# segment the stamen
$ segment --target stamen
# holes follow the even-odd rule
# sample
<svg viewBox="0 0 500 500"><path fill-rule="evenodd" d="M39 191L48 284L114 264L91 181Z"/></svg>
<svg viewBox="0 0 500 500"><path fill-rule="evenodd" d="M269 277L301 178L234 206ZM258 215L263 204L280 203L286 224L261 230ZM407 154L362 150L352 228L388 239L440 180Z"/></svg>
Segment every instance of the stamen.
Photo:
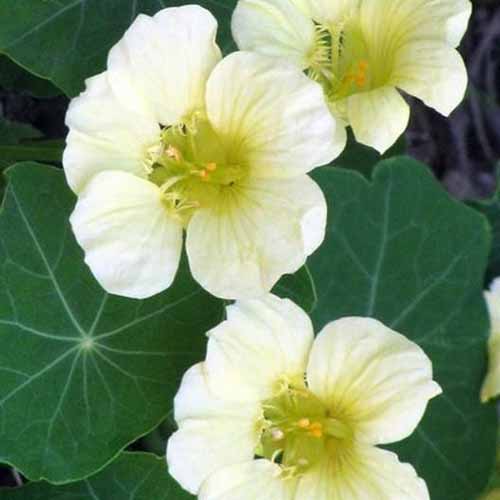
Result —
<svg viewBox="0 0 500 500"><path fill-rule="evenodd" d="M284 432L280 429L279 428L275 428L271 430L271 436L274 442L275 441L281 441L285 436Z"/></svg>
<svg viewBox="0 0 500 500"><path fill-rule="evenodd" d="M209 171L215 171L217 167L217 164L214 162L210 162L206 164L206 169Z"/></svg>
<svg viewBox="0 0 500 500"><path fill-rule="evenodd" d="M173 159L178 162L182 160L182 156L179 150L173 146L169 144L165 151L165 153L169 158Z"/></svg>
<svg viewBox="0 0 500 500"><path fill-rule="evenodd" d="M301 418L297 423L297 424L300 428L307 429L309 428L311 424L309 419L307 418Z"/></svg>
<svg viewBox="0 0 500 500"><path fill-rule="evenodd" d="M321 438L323 435L323 428L322 424L318 422L313 422L309 427L310 435L311 435L316 438Z"/></svg>

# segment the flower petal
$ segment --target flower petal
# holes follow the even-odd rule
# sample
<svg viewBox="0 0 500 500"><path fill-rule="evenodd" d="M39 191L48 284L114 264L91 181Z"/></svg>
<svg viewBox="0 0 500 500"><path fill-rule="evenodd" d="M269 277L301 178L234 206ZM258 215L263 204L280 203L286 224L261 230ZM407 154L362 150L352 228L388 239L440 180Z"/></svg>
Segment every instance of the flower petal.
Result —
<svg viewBox="0 0 500 500"><path fill-rule="evenodd" d="M349 421L359 441L374 444L384 444L402 440L412 433L420 421L430 399L441 393L441 388L432 379L432 363L419 346L375 320L369 318L347 317L328 324L316 338L309 360L307 375L310 389Z"/></svg>
<svg viewBox="0 0 500 500"><path fill-rule="evenodd" d="M409 107L395 88L386 86L367 92L354 94L347 98L347 107L348 119L357 141L376 149L382 154L394 144L407 127L410 113Z"/></svg>
<svg viewBox="0 0 500 500"><path fill-rule="evenodd" d="M182 245L182 225L169 217L162 203L160 190L154 184L124 172L116 171L105 171L93 177L79 198L71 218L71 222L77 241L85 251L85 261L103 288L108 292L132 298L145 298L160 292L169 287L175 276L179 263Z"/></svg>
<svg viewBox="0 0 500 500"><path fill-rule="evenodd" d="M79 193L92 176L104 170L123 170L139 176L145 176L143 162L148 148L159 140L160 128L152 115L146 109L142 113L127 111L115 97L108 82L107 73L103 73L87 80L85 92L71 101L66 117L66 124L70 129L63 158L64 169L68 183L75 193Z"/></svg>
<svg viewBox="0 0 500 500"><path fill-rule="evenodd" d="M423 41L418 41L407 44L398 51L391 79L391 83L408 93L419 98L429 106L446 116L452 112L462 100L465 94L468 80L466 67L459 53L455 50L442 43Z"/></svg>
<svg viewBox="0 0 500 500"><path fill-rule="evenodd" d="M199 363L186 372L175 400L175 417L180 429L170 438L167 448L167 459L170 474L180 483L183 488L194 494L198 492L201 485L212 473L223 467L252 459L258 442L260 431L258 423L261 416L260 405L221 400L209 390L206 380L204 365Z"/></svg>
<svg viewBox="0 0 500 500"><path fill-rule="evenodd" d="M396 40L400 46L406 43L417 40L441 41L452 47L457 47L466 30L472 10L472 3L468 0L381 0L376 2L365 1L361 2L360 17L363 31L370 44L377 43L381 46L387 46L391 40Z"/></svg>
<svg viewBox="0 0 500 500"><path fill-rule="evenodd" d="M288 299L282 299L270 294L261 299L248 301L240 301L227 308L227 320L209 332L209 340L207 350L206 369L210 386L213 392L225 398L243 402L250 401L261 401L271 397L276 387L276 383L283 379L303 381L307 359L313 340L313 329L309 317L303 310Z"/></svg>
<svg viewBox="0 0 500 500"><path fill-rule="evenodd" d="M489 357L489 365L488 372L483 384L481 391L481 398L482 402L486 402L496 397L500 394L500 291L498 287L500 283L497 278L493 283L490 290L485 292L485 297L487 304L490 320L490 336L488 345Z"/></svg>
<svg viewBox="0 0 500 500"><path fill-rule="evenodd" d="M191 270L196 280L212 294L222 298L232 299L255 298L269 291L283 274L296 272L305 262L306 258L323 242L326 225L326 202L319 186L306 175L293 179L250 179L243 185L228 189L227 196L221 194L218 206L212 209L202 209L196 212L188 225L186 246Z"/></svg>
<svg viewBox="0 0 500 500"><path fill-rule="evenodd" d="M350 457L341 463L333 457L323 460L317 467L301 477L299 482L294 500L365 500L369 499L398 500L430 500L429 494L425 481L418 477L414 469L411 465L399 462L398 457L394 453L369 446L356 445Z"/></svg>
<svg viewBox="0 0 500 500"><path fill-rule="evenodd" d="M204 99L205 85L210 73L221 57L220 51L215 42L217 22L210 12L197 5L189 5L163 9L153 17L139 15L120 41L111 50L108 59L109 78L114 91L120 98L123 104L134 109L149 108L160 124L167 125L179 123L191 112L204 109Z"/></svg>
<svg viewBox="0 0 500 500"><path fill-rule="evenodd" d="M345 143L335 143L336 124L325 101L322 88L307 77L293 65L280 63L274 58L247 52L237 52L226 57L213 71L207 85L207 113L212 124L234 156L245 160L255 174L262 177L291 177L303 174L318 166L329 163L343 150Z"/></svg>
<svg viewBox="0 0 500 500"><path fill-rule="evenodd" d="M270 56L281 57L302 69L306 69L310 64L309 59L315 43L315 28L312 19L305 13L291 0L240 0L237 5L232 18L232 31L234 39L241 50L255 51Z"/></svg>
<svg viewBox="0 0 500 500"><path fill-rule="evenodd" d="M279 466L267 460L256 460L224 468L209 477L202 487L198 497L198 500L294 500L295 480L284 481L280 476L281 470Z"/></svg>

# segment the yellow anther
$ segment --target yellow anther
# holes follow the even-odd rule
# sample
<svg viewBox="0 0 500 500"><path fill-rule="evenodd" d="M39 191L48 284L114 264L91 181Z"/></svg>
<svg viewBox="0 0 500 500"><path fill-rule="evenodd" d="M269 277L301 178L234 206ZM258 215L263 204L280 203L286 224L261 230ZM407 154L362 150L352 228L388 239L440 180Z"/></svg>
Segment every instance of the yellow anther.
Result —
<svg viewBox="0 0 500 500"><path fill-rule="evenodd" d="M318 422L315 422L310 425L308 429L309 429L311 435L316 438L321 438L323 435L323 428L322 424Z"/></svg>
<svg viewBox="0 0 500 500"><path fill-rule="evenodd" d="M363 60L359 62L359 65L358 65L361 72L366 72L369 66L368 62L365 60Z"/></svg>
<svg viewBox="0 0 500 500"><path fill-rule="evenodd" d="M297 423L297 425L301 428L305 429L309 428L311 424L309 419L307 418L301 418Z"/></svg>
<svg viewBox="0 0 500 500"><path fill-rule="evenodd" d="M217 167L217 164L214 162L210 162L206 164L206 169L209 171L215 171Z"/></svg>
<svg viewBox="0 0 500 500"><path fill-rule="evenodd" d="M207 181L208 179L209 174L208 174L207 170L203 169L204 170L201 170L199 174L202 179L202 180Z"/></svg>

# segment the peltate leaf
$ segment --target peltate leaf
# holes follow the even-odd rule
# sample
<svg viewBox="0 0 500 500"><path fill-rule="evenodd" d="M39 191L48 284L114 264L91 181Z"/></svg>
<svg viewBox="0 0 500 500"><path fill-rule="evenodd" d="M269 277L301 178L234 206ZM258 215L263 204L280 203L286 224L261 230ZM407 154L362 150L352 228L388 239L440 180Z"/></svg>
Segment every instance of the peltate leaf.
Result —
<svg viewBox="0 0 500 500"><path fill-rule="evenodd" d="M182 490L167 473L165 459L147 453L123 453L116 461L94 476L82 481L62 486L56 486L45 483L31 483L23 487L11 489L0 489L0 500L189 500L195 498Z"/></svg>
<svg viewBox="0 0 500 500"><path fill-rule="evenodd" d="M496 413L493 407L479 404L479 390L485 371L488 316L482 295L483 279L490 243L489 227L484 217L449 197L427 169L410 158L399 157L378 164L371 183L355 172L331 168L320 169L315 177L324 190L329 204L329 231L323 244L307 263L315 282L318 299L313 317L317 330L335 318L351 315L375 317L420 344L433 361L435 376L445 393L431 402L421 424L411 437L395 447L402 460L412 463L427 482L432 500L472 500L481 492L486 484L494 463L496 442Z"/></svg>
<svg viewBox="0 0 500 500"><path fill-rule="evenodd" d="M75 200L67 187L62 170L25 162L7 170L8 181L3 208L0 214L0 445L0 463L12 464L31 480L45 479L57 483L81 479L99 470L129 443L157 426L167 415L182 374L190 365L203 357L205 346L204 333L222 318L222 303L201 290L183 264L174 284L168 291L148 300L136 301L107 295L95 281L84 263L82 254L72 235L68 219Z"/></svg>
<svg viewBox="0 0 500 500"><path fill-rule="evenodd" d="M121 37L139 13L152 14L166 7L185 4L182 0L67 0L50 1L30 0L0 1L0 19L9 20L0 24L0 50L34 74L50 80L70 96L76 95L82 90L85 79L104 70L107 52ZM230 36L230 16L237 0L200 0L198 3L207 8L216 16L219 22L219 44L224 51L232 50L233 46Z"/></svg>

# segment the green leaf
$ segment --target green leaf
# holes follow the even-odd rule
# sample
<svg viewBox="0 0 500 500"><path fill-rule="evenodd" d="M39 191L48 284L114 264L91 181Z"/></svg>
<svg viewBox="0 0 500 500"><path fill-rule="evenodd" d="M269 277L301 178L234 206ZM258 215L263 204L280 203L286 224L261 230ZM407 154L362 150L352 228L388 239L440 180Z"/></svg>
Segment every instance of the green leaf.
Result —
<svg viewBox="0 0 500 500"><path fill-rule="evenodd" d="M34 74L50 80L70 96L77 95L83 88L85 79L104 70L108 51L121 37L139 13L153 14L166 7L185 4L180 0L73 0L45 1L37 0L17 0L0 3L0 19L9 19L0 25L0 50ZM218 19L220 26L218 40L222 49L226 51L232 50L234 46L230 37L230 19L236 0L200 0L199 4L209 9Z"/></svg>
<svg viewBox="0 0 500 500"><path fill-rule="evenodd" d="M406 150L406 141L403 134L398 140L384 155L380 155L375 149L357 142L350 128L348 128L348 139L346 147L341 155L337 159L332 162L332 166L354 170L359 172L368 177L377 163L382 160L396 156L405 154Z"/></svg>
<svg viewBox="0 0 500 500"><path fill-rule="evenodd" d="M431 402L424 419L412 437L395 447L402 459L411 463L428 483L432 500L471 500L482 491L487 482L494 463L497 421L494 407L480 405L479 392L485 369L488 317L482 294L483 278L490 243L489 228L484 217L449 197L427 169L413 159L401 157L383 162L375 169L371 183L355 172L327 167L319 170L315 177L324 190L329 204L329 230L323 245L307 262L317 288L318 302L312 316L317 330L333 319L349 315L372 316L419 343L433 361L435 376L445 393Z"/></svg>
<svg viewBox="0 0 500 500"><path fill-rule="evenodd" d="M75 200L67 187L62 170L26 162L7 169L8 183L0 219L0 382L0 463L12 464L31 480L45 479L58 483L81 479L99 470L129 443L156 427L168 414L182 375L189 366L203 358L206 343L204 333L221 320L223 304L200 289L190 276L186 264L182 265L174 284L168 291L148 300L136 301L107 295L93 279L83 260L82 252L74 240L68 219Z"/></svg>
<svg viewBox="0 0 500 500"><path fill-rule="evenodd" d="M495 278L500 276L500 188L489 200L481 201L473 201L469 202L469 205L480 212L485 215L489 222L492 230L492 234L493 238L486 278L486 286Z"/></svg>
<svg viewBox="0 0 500 500"><path fill-rule="evenodd" d="M7 154L3 149L4 148L10 152L13 148L15 149L22 141L36 139L42 136L41 132L27 124L12 122L0 117L0 171L15 162L12 161L12 155Z"/></svg>
<svg viewBox="0 0 500 500"><path fill-rule="evenodd" d="M311 313L316 305L317 298L316 293L315 284L307 265L305 265L294 274L289 274L282 277L276 285L272 292L281 297L290 299L303 308L306 312Z"/></svg>
<svg viewBox="0 0 500 500"><path fill-rule="evenodd" d="M62 486L55 486L45 483L31 483L23 487L12 489L0 489L0 500L160 500L189 500L195 498L183 491L167 473L165 459L146 453L122 453L115 462L94 476L86 480Z"/></svg>
<svg viewBox="0 0 500 500"><path fill-rule="evenodd" d="M6 55L0 55L0 87L10 91L14 91L18 93L26 93L35 97L44 98L53 97L61 94L61 91L55 87L47 80L41 79L36 77L12 61Z"/></svg>

